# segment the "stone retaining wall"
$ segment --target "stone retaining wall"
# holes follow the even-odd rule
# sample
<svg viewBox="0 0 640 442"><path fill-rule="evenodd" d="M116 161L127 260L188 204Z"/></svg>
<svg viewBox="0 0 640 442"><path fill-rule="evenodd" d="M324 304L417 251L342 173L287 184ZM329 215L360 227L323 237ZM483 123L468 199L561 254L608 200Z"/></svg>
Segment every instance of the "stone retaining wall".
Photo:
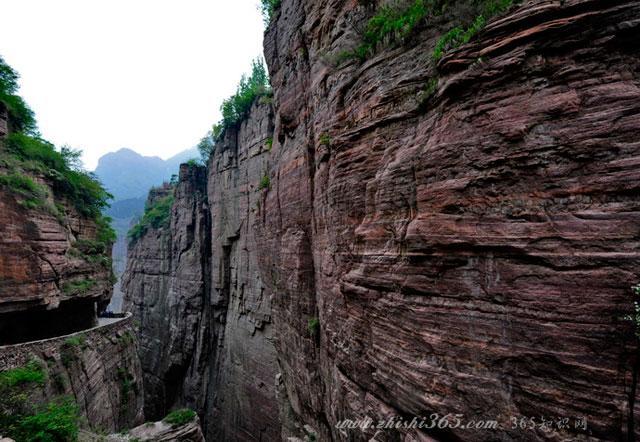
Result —
<svg viewBox="0 0 640 442"><path fill-rule="evenodd" d="M137 341L132 329L132 318L130 314L122 320L69 335L21 344L0 347L0 371L21 367L33 360L38 360L47 372L45 384L30 393L30 399L37 403L45 403L57 397L66 396L74 398L90 428L100 431L113 432L138 425L144 421L143 414L142 376L137 351Z"/></svg>

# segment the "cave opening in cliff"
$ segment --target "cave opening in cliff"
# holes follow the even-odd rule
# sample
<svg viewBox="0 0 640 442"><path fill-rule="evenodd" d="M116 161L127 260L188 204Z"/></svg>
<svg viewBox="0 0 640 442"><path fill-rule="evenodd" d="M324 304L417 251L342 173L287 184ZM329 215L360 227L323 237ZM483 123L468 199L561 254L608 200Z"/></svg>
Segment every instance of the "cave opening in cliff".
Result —
<svg viewBox="0 0 640 442"><path fill-rule="evenodd" d="M0 313L0 345L12 345L62 336L91 328L97 325L96 310L96 302L89 300L75 300L62 302L58 308L49 310L43 308L24 311Z"/></svg>

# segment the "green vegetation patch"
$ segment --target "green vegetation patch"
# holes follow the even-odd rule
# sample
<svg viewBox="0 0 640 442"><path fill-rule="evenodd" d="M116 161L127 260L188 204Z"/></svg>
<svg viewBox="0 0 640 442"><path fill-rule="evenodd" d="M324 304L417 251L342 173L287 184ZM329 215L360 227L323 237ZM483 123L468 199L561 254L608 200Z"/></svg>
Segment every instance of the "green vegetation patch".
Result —
<svg viewBox="0 0 640 442"><path fill-rule="evenodd" d="M73 204L81 215L96 219L101 215L101 211L108 206L108 200L113 197L104 188L94 175L79 168L78 164L80 152L65 148L57 151L54 145L40 138L22 133L12 133L6 138L5 143L7 150L12 156L20 161L20 167L24 170L28 170L41 173L51 181L53 190L56 195L65 197Z"/></svg>
<svg viewBox="0 0 640 442"><path fill-rule="evenodd" d="M362 38L362 42L356 49L339 53L337 59L337 65L349 59L356 58L362 62L374 54L382 43L403 43L425 19L428 15L430 7L434 2L425 0L415 0L408 3L404 2L391 5L385 5L379 8L376 13L367 23Z"/></svg>
<svg viewBox="0 0 640 442"><path fill-rule="evenodd" d="M0 372L0 384L9 388L31 383L40 384L44 384L45 378L45 372L41 364L37 360L32 360L25 365L25 366Z"/></svg>
<svg viewBox="0 0 640 442"><path fill-rule="evenodd" d="M84 347L86 343L86 337L83 335L76 335L78 336L73 336L66 339L64 345L71 347Z"/></svg>
<svg viewBox="0 0 640 442"><path fill-rule="evenodd" d="M255 100L262 96L269 95L271 91L265 66L261 59L257 59L252 62L252 70L249 76L243 75L238 86L235 94L223 101L220 109L222 114L222 119L218 124L214 126L212 133L215 139L219 140L226 129L238 125L247 115Z"/></svg>
<svg viewBox="0 0 640 442"><path fill-rule="evenodd" d="M319 335L318 334L320 329L320 323L318 318L317 317L313 317L308 320L308 330L311 336L315 337Z"/></svg>
<svg viewBox="0 0 640 442"><path fill-rule="evenodd" d="M78 427L80 419L77 405L69 398L61 398L54 400L43 406L36 406L30 395L40 390L45 381L46 374L44 366L38 360L32 360L22 367L4 371L0 373L0 434L20 442L69 442L77 440Z"/></svg>
<svg viewBox="0 0 640 442"><path fill-rule="evenodd" d="M13 193L19 195L23 198L20 204L30 209L39 207L45 205L45 199L48 193L45 187L35 182L31 177L14 172L13 173L0 175L0 185L6 188Z"/></svg>
<svg viewBox="0 0 640 442"><path fill-rule="evenodd" d="M83 280L75 281L64 283L62 289L65 294L70 295L75 295L84 294L96 286L97 283L94 279L88 278Z"/></svg>
<svg viewBox="0 0 640 442"><path fill-rule="evenodd" d="M634 297L633 304L633 313L629 315L624 316L624 320L631 322L633 325L636 338L640 340L640 285L632 287L633 297Z"/></svg>
<svg viewBox="0 0 640 442"><path fill-rule="evenodd" d="M458 15L457 20L460 24L447 31L437 42L433 51L432 57L436 62L447 52L466 43L484 27L489 19L508 10L518 0L476 0L472 1L464 0L455 1L447 0L405 0L383 5L376 10L375 15L368 20L361 34L361 42L355 49L342 51L338 53L335 59L337 66L350 59L358 59L361 63L373 55L381 46L403 44L410 40L419 28L436 16L451 15ZM470 11L472 20L468 21L459 15L466 15L460 11Z"/></svg>
<svg viewBox="0 0 640 442"><path fill-rule="evenodd" d="M173 411L166 416L163 421L175 427L179 427L193 421L196 416L196 412L192 410L188 409L182 409Z"/></svg>
<svg viewBox="0 0 640 442"><path fill-rule="evenodd" d="M59 200L52 203L45 200L49 194L48 188L37 183L28 175L36 175L47 180L56 198L61 197L70 202L82 216L92 219L98 223L98 240L106 244L115 242L115 233L110 226L110 219L102 216L102 210L108 207L108 200L112 197L93 174L83 170L81 162L81 151L64 146L58 150L53 144L41 138L37 131L33 113L16 93L18 88L18 74L0 58L0 107L8 110L10 134L3 140L3 148L0 154L0 166L7 170L0 175L0 185L23 197L22 205L30 209L44 207L64 223L65 207Z"/></svg>
<svg viewBox="0 0 640 442"><path fill-rule="evenodd" d="M0 105L6 109L8 114L8 120L11 130L29 133L34 133L36 130L36 122L34 114L21 97L17 95L19 75L0 57Z"/></svg>
<svg viewBox="0 0 640 442"><path fill-rule="evenodd" d="M441 60L445 53L469 42L471 38L484 28L488 20L492 17L505 12L514 4L514 0L486 0L480 3L480 12L470 24L465 26L456 26L442 36L436 44L432 56L435 61Z"/></svg>
<svg viewBox="0 0 640 442"><path fill-rule="evenodd" d="M78 406L69 398L64 398L51 402L32 414L18 417L5 435L9 436L18 441L31 442L67 442L76 441L78 436L80 416Z"/></svg>
<svg viewBox="0 0 640 442"><path fill-rule="evenodd" d="M259 190L269 189L270 187L270 179L269 175L265 173L261 179L261 180L258 187Z"/></svg>
<svg viewBox="0 0 640 442"><path fill-rule="evenodd" d="M124 368L118 368L117 373L118 378L121 384L121 403L126 405L129 401L129 396L132 391L138 393L137 385L136 385L134 376L130 373Z"/></svg>
<svg viewBox="0 0 640 442"><path fill-rule="evenodd" d="M169 227L171 216L171 210L174 200L174 196L172 192L171 194L164 197L156 199L152 204L147 204L144 214L137 224L132 227L128 234L129 239L132 244L142 237L150 228L156 229Z"/></svg>
<svg viewBox="0 0 640 442"><path fill-rule="evenodd" d="M275 12L279 8L281 4L281 0L261 0L261 10L264 20L267 25L271 22Z"/></svg>

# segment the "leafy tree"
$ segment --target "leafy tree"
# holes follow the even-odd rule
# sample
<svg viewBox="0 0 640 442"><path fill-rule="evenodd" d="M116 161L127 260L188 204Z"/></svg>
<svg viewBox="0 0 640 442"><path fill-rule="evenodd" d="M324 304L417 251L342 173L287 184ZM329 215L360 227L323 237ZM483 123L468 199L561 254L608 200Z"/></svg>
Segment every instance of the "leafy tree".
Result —
<svg viewBox="0 0 640 442"><path fill-rule="evenodd" d="M222 129L214 128L213 132L221 136L225 130L236 125L245 118L254 102L258 98L271 92L267 72L264 64L261 59L256 59L252 61L252 70L249 76L243 75L234 95L223 101L220 109L222 113L222 119L219 125Z"/></svg>
<svg viewBox="0 0 640 442"><path fill-rule="evenodd" d="M34 197L28 207L35 208L43 206L43 204L36 204L41 196L36 185L31 184L27 179L30 172L46 178L50 183L55 196L64 198L73 204L80 214L98 222L98 234L102 240L112 242L114 235L107 218L102 217L102 210L108 207L108 200L113 198L104 188L95 175L84 170L81 161L81 151L64 146L58 151L54 145L37 135L34 115L19 96L15 95L18 87L18 74L0 58L0 105L8 110L11 134L4 139L4 149L0 153L11 172L3 177L0 184L22 193L29 191ZM16 180L14 176L26 176L21 180ZM55 207L64 207L56 203Z"/></svg>
<svg viewBox="0 0 640 442"><path fill-rule="evenodd" d="M281 6L281 0L261 0L261 10L266 26L270 23L276 10Z"/></svg>
<svg viewBox="0 0 640 442"><path fill-rule="evenodd" d="M0 57L0 107L4 107L8 114L8 119L11 130L32 134L36 134L37 128L34 113L28 106L20 96L16 95L18 84L19 75Z"/></svg>
<svg viewBox="0 0 640 442"><path fill-rule="evenodd" d="M197 146L198 149L201 156L202 162L206 165L210 156L214 150L215 144L213 130L206 134L200 141Z"/></svg>

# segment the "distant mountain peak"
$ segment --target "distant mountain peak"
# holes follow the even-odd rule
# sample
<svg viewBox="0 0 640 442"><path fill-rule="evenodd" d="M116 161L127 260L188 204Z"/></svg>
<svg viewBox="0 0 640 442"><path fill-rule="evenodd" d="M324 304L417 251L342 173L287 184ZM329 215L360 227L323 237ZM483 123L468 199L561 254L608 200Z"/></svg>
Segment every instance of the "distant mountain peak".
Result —
<svg viewBox="0 0 640 442"><path fill-rule="evenodd" d="M189 149L179 153L167 160L163 160L157 156L144 156L129 148L124 147L114 152L108 153L100 158L95 173L110 193L114 194L114 203L122 200L145 197L150 188L161 184L165 181L170 180L172 174L178 174L179 164L199 155L196 148Z"/></svg>

